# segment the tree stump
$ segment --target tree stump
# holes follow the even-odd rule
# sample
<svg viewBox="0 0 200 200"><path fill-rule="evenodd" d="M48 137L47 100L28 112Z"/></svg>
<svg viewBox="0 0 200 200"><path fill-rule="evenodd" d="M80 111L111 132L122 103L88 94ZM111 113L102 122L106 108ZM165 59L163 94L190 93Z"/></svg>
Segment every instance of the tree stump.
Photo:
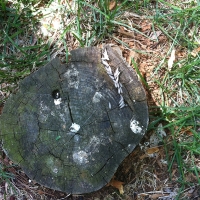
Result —
<svg viewBox="0 0 200 200"><path fill-rule="evenodd" d="M116 51L108 45L102 50L95 47L83 48L71 51L71 59L69 63L63 65L57 57L43 67L30 75L20 82L18 93L12 95L7 101L4 107L0 122L1 138L3 142L3 147L8 157L21 167L30 178L47 187L64 192L75 194L89 193L98 190L108 183L125 157L132 152L145 133L148 123L148 111L145 92L134 70L129 66L125 62Z"/></svg>

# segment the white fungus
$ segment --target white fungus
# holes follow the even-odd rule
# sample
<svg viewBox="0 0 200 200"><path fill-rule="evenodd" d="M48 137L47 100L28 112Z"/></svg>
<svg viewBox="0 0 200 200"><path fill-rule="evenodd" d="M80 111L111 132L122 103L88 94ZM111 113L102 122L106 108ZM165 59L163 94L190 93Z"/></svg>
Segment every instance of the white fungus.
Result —
<svg viewBox="0 0 200 200"><path fill-rule="evenodd" d="M53 171L56 175L58 173L58 169L56 168L54 168Z"/></svg>
<svg viewBox="0 0 200 200"><path fill-rule="evenodd" d="M61 100L63 99L59 98L58 99L54 99L54 104L56 105L60 105L61 104Z"/></svg>
<svg viewBox="0 0 200 200"><path fill-rule="evenodd" d="M130 127L132 131L136 134L141 134L142 130L143 129L139 126L139 122L137 120L131 119L130 123Z"/></svg>
<svg viewBox="0 0 200 200"><path fill-rule="evenodd" d="M71 127L69 129L70 132L77 133L79 131L80 127L81 126L75 123L72 123Z"/></svg>

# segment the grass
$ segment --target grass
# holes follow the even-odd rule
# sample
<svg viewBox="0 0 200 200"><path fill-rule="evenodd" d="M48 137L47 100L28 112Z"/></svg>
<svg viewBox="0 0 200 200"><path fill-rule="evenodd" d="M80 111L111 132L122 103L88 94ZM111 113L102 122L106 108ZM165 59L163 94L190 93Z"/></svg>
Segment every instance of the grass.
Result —
<svg viewBox="0 0 200 200"><path fill-rule="evenodd" d="M185 48L189 55L183 59L176 61L173 66L172 70L167 70L161 80L155 80L159 85L162 92L162 101L161 106L162 116L159 120L165 120L167 123L164 128L168 128L171 134L168 139L173 147L169 148L166 144L166 154L169 155L169 149L173 149L174 153L173 156L169 156L168 159L169 172L172 174L173 165L178 165L179 179L177 180L181 185L177 200L188 185L195 185L196 183L188 182L186 178L189 172L193 173L197 178L197 183L200 184L199 173L200 175L200 169L198 166L200 152L199 147L200 137L199 132L200 106L200 91L199 93L200 79L199 54L194 57L191 53L193 49L199 46L199 21L195 21L200 17L200 12L199 7L196 6L187 8L183 10L168 4L167 5L172 9L163 15L163 11L156 7L156 15L154 18L155 25L163 31L171 41L173 48ZM160 64L157 70L161 70L166 67L166 56ZM188 163L188 156L190 157L190 161ZM162 0L161 3L166 5Z"/></svg>
<svg viewBox="0 0 200 200"><path fill-rule="evenodd" d="M6 167L4 167L1 163L0 165L0 170L1 184L3 180L4 181L10 182L8 180L13 178L15 177L11 174L12 173L6 172Z"/></svg>
<svg viewBox="0 0 200 200"><path fill-rule="evenodd" d="M200 150L199 152L200 144L199 130L200 108L200 89L199 91L200 81L199 54L193 56L192 51L199 46L199 20L198 20L200 12L199 7L191 4L187 8L183 9L184 5L180 2L178 7L163 1L158 1L163 5L164 9L160 9L160 5L156 9L156 14L153 19L156 26L165 33L165 34L171 41L171 49L184 49L187 51L187 55L182 59L177 60L174 64L172 70L166 70L162 80L155 80L159 85L162 92L162 102L160 107L162 112L162 117L159 119L167 121L165 128L169 130L170 134L167 141L172 146L170 149L174 151L173 156L169 156L168 160L169 171L171 175L175 163L178 167L179 177L178 181L181 185L180 195L187 185L195 185L196 183L187 182L187 176L189 172L195 174L197 179L197 183L200 183L199 175L200 169L197 162L199 160ZM166 57L165 57L157 68L156 73L160 70L167 68ZM169 155L169 149L166 143L166 154Z"/></svg>
<svg viewBox="0 0 200 200"><path fill-rule="evenodd" d="M142 32L139 26L124 16L125 11L143 16L150 21L154 30L161 30L168 39L169 50L160 58L152 76L153 81L159 88L161 96L159 108L161 112L158 116L154 116L148 130L155 130L161 121L164 125L164 129L170 133L164 142L165 146L169 172L172 176L173 166L178 165L179 180L177 180L180 184L180 195L186 186L197 184L187 181L187 173L195 174L198 184L200 184L199 172L200 168L198 164L200 152L200 138L199 134L200 120L200 93L199 89L200 85L200 56L198 49L200 42L199 31L200 23L200 1L193 1L187 2L170 0L166 1L160 0L153 2L147 0L141 1L135 0L133 4L128 0L122 1L118 1L112 9L109 0L88 1L78 0L71 4L66 0L64 5L60 3L62 1L42 1L36 0L28 1L22 0L10 1L2 0L0 6L0 90L5 96L0 98L2 103L17 86L18 81L49 61L53 55L59 55L64 61L68 61L69 51L75 48L96 45L110 41L115 41L126 49L131 49L130 46L119 37L117 29L123 26L127 32L134 32L149 39L149 34ZM184 56L177 58L173 65L172 69L168 70L167 63L172 49L176 49L177 53L183 50ZM8 180L10 174L4 172L1 167L0 171L2 179ZM142 76L135 62L134 66L140 77ZM148 88L149 83L142 79ZM195 49L197 49L197 53L193 54ZM173 151L172 156L169 151Z"/></svg>
<svg viewBox="0 0 200 200"><path fill-rule="evenodd" d="M12 187L11 183L10 185L10 179L11 181L14 177L14 174L13 174L10 172L6 170L10 167L5 165L6 164L0 163L0 178L1 176L0 181L1 186L3 182L4 182L8 183L8 187Z"/></svg>
<svg viewBox="0 0 200 200"><path fill-rule="evenodd" d="M178 182L181 184L181 190L178 192L181 193L187 185L195 185L196 183L188 182L186 176L190 172L196 175L198 185L200 182L199 175L200 169L194 161L199 159L200 151L199 152L200 144L199 130L200 108L200 89L199 91L200 81L199 54L192 56L191 52L199 46L199 29L198 31L199 21L194 19L199 18L200 10L196 5L187 8L183 10L179 7L175 7L168 3L161 1L159 2L165 5L169 6L171 10L166 12L166 8L164 9L156 8L156 16L154 16L154 24L162 30L171 41L172 48L185 48L187 55L185 58L178 60L174 63L172 70L166 70L164 77L160 80L155 80L159 85L162 92L162 102L160 107L162 112L162 116L159 120L165 120L168 124L164 126L171 133L168 140L172 146L171 148L174 152L173 156L169 156L168 161L169 171L171 175L174 163L178 166L179 176ZM157 70L167 69L166 57L165 57L160 64ZM169 155L169 148L166 146L166 154ZM189 156L191 162L188 162L188 156Z"/></svg>
<svg viewBox="0 0 200 200"><path fill-rule="evenodd" d="M1 21L0 40L1 45L0 62L0 84L5 83L8 85L3 90L9 91L14 85L16 86L18 81L29 74L35 69L47 62L47 59L49 52L48 44L43 43L41 39L34 38L37 28L37 22L31 12L28 8L24 8L20 11L13 7L11 8L6 6L6 1L1 1L0 14ZM14 6L18 7L17 5Z"/></svg>
<svg viewBox="0 0 200 200"><path fill-rule="evenodd" d="M181 45L182 47L186 47L187 49L191 51L197 44L198 46L198 31L200 15L200 9L196 4L192 3L187 7L180 3L179 6L181 7L174 6L164 1L158 1L158 7L156 10L156 14L154 17L154 22L157 27L161 30L172 40L175 45ZM161 6L165 8L160 9Z"/></svg>

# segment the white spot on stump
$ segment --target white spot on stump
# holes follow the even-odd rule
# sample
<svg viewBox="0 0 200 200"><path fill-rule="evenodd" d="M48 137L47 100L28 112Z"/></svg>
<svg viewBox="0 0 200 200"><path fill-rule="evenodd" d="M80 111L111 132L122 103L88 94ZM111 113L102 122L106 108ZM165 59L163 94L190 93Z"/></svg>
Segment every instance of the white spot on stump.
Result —
<svg viewBox="0 0 200 200"><path fill-rule="evenodd" d="M72 63L72 68L68 70L68 71L64 73L64 78L66 78L68 82L68 86L71 88L73 88L78 89L79 87L79 73L77 69L75 68L73 64Z"/></svg>
<svg viewBox="0 0 200 200"><path fill-rule="evenodd" d="M102 96L103 95L99 92L95 92L95 93L92 100L93 103L99 103Z"/></svg>
<svg viewBox="0 0 200 200"><path fill-rule="evenodd" d="M42 100L40 103L39 116L39 121L43 123L46 122L49 116L49 114L50 108L46 105L45 104Z"/></svg>
<svg viewBox="0 0 200 200"><path fill-rule="evenodd" d="M74 162L75 162L80 165L83 164L85 164L89 162L88 159L88 153L85 153L87 152L80 150L82 151L76 152L73 153L73 158Z"/></svg>
<svg viewBox="0 0 200 200"><path fill-rule="evenodd" d="M81 126L75 123L72 123L71 127L69 129L70 132L77 133L79 131L80 127Z"/></svg>
<svg viewBox="0 0 200 200"><path fill-rule="evenodd" d="M142 130L143 129L139 126L139 122L137 120L131 119L130 123L130 127L132 131L136 134L141 134Z"/></svg>
<svg viewBox="0 0 200 200"><path fill-rule="evenodd" d="M58 173L58 169L56 167L55 169L54 167L53 172L57 174Z"/></svg>
<svg viewBox="0 0 200 200"><path fill-rule="evenodd" d="M61 100L63 99L60 98L58 99L54 99L54 104L56 105L60 105L61 104Z"/></svg>
<svg viewBox="0 0 200 200"><path fill-rule="evenodd" d="M109 101L109 109L111 109L111 103Z"/></svg>

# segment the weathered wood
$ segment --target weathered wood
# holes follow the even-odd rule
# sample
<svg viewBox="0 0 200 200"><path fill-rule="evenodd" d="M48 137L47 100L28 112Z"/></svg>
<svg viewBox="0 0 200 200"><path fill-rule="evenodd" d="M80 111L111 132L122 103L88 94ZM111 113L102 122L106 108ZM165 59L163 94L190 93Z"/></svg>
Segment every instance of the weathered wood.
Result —
<svg viewBox="0 0 200 200"><path fill-rule="evenodd" d="M3 147L6 153L15 163L19 164L28 176L41 184L53 189L75 194L88 193L99 189L108 183L125 157L131 152L140 141L146 131L148 123L148 109L144 90L135 73L111 47L107 46L106 47L110 60L110 65L113 72L118 68L121 73L119 77L122 84L123 96L126 106L120 109L119 104L120 96L112 80L108 75L103 64L101 50L95 47L78 49L71 52L71 62L62 65L57 57L49 63L21 81L18 93L11 96L6 103L0 121L1 137L3 141Z"/></svg>

